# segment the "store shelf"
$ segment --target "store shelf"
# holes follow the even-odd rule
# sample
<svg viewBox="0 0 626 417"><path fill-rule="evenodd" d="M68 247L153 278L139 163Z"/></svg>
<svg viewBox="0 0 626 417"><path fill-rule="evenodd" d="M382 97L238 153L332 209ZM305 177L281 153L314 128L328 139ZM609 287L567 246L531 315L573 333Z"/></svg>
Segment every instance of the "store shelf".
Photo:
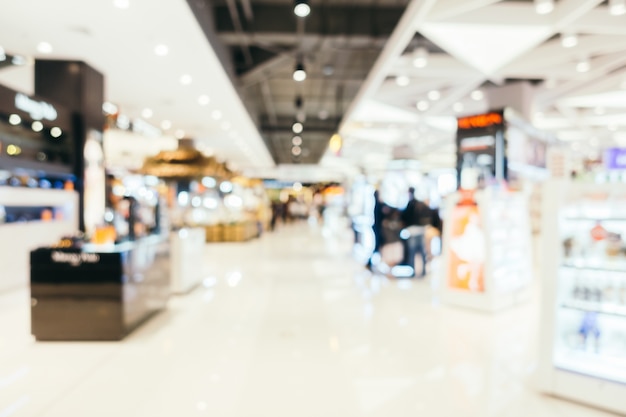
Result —
<svg viewBox="0 0 626 417"><path fill-rule="evenodd" d="M574 221L597 222L606 222L613 221L622 222L626 222L626 217L562 217L562 220L569 221Z"/></svg>
<svg viewBox="0 0 626 417"><path fill-rule="evenodd" d="M563 308L581 311L586 312L593 312L601 314L608 315L617 316L626 318L626 306L609 305L602 303L580 300L573 301L569 301L564 303L559 307Z"/></svg>
<svg viewBox="0 0 626 417"><path fill-rule="evenodd" d="M622 384L626 383L626 359L613 356L607 356L600 354L583 351L569 350L558 352L554 363L555 367L563 370L582 374L605 380L617 382Z"/></svg>
<svg viewBox="0 0 626 417"><path fill-rule="evenodd" d="M568 262L565 262L561 264L562 269L563 268L581 270L597 271L608 272L626 272L626 260L618 263L605 265L606 266L599 266L584 264L576 264Z"/></svg>

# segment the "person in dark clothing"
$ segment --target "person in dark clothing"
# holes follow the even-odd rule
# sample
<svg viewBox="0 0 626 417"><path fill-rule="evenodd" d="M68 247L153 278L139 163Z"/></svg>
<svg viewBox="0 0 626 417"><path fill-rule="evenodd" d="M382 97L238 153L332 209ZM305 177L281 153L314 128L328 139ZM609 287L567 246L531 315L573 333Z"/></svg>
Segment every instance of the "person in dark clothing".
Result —
<svg viewBox="0 0 626 417"><path fill-rule="evenodd" d="M386 206L381 198L378 189L374 193L375 204L374 208L372 229L374 234L374 247L373 252L368 261L366 265L367 269L372 269L372 259L375 254L380 253L380 250L384 243L383 232L383 221L385 217Z"/></svg>
<svg viewBox="0 0 626 417"><path fill-rule="evenodd" d="M415 189L411 186L408 191L409 193L409 201L401 217L408 234L405 240L405 256L401 264L411 266L415 271L415 256L419 253L422 259L422 271L421 276L426 276L426 267L427 257L425 243L425 227L432 224L432 211L428 205L421 201L415 198Z"/></svg>

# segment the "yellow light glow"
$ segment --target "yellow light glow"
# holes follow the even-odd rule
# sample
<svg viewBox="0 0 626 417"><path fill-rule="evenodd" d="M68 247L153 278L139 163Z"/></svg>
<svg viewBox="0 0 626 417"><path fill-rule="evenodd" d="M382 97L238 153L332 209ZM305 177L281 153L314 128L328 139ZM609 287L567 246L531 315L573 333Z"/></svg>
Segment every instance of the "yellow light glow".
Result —
<svg viewBox="0 0 626 417"><path fill-rule="evenodd" d="M19 146L12 144L7 146L7 154L13 156L19 155L21 153L21 149Z"/></svg>
<svg viewBox="0 0 626 417"><path fill-rule="evenodd" d="M340 135L339 134L335 134L331 137L330 141L329 146L332 152L337 153L341 150L342 146L342 139Z"/></svg>

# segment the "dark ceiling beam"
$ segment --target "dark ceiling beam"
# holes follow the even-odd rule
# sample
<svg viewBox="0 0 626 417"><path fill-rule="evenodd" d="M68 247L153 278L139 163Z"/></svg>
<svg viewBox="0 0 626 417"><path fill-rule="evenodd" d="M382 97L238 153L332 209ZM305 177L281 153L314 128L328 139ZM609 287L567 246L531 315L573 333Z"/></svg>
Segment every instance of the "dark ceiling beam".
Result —
<svg viewBox="0 0 626 417"><path fill-rule="evenodd" d="M272 48L275 52L278 45L288 49L298 45L303 40L306 45L314 45L322 39L327 42L324 50L342 50L347 49L345 46L346 39L345 35L338 34L325 36L318 34L305 33L300 41L293 33L270 32L250 34L245 41L249 44L257 46L261 48ZM356 35L350 37L350 42L355 45L364 45L361 49L365 49L380 50L388 39L388 35L380 35L376 37L365 35ZM240 35L235 32L221 32L219 35L220 41L227 46L238 46L243 42ZM360 49L356 47L352 49Z"/></svg>
<svg viewBox="0 0 626 417"><path fill-rule="evenodd" d="M254 19L254 15L252 7L250 0L241 0L243 11L247 21L250 22Z"/></svg>
<svg viewBox="0 0 626 417"><path fill-rule="evenodd" d="M245 59L246 65L251 66L254 61L250 52L249 44L247 36L244 32L242 24L237 7L236 0L227 0L228 10L230 17L234 27L235 31L240 38L242 43L240 44L243 55Z"/></svg>
<svg viewBox="0 0 626 417"><path fill-rule="evenodd" d="M362 7L354 5L325 5L318 7L314 7L306 22L306 33L325 36L340 35L350 36L365 35L377 37L391 34L405 10L405 6L375 6L370 4ZM298 28L298 21L290 4L278 5L267 4L263 5L253 5L254 23L244 24L243 30L257 34L266 33L296 33ZM216 6L214 10L218 35L222 32L233 32L235 28L227 6Z"/></svg>

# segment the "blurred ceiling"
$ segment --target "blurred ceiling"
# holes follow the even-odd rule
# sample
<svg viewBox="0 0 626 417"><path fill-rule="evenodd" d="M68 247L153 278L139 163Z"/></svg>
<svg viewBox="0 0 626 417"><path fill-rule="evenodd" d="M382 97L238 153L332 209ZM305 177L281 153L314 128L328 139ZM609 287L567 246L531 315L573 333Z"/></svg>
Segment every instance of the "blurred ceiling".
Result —
<svg viewBox="0 0 626 417"><path fill-rule="evenodd" d="M461 115L474 114L509 105L522 112L536 127L551 132L578 157L596 156L605 147L626 145L626 7L623 1L581 0L540 1L454 0L413 0L345 116L340 129L345 143L340 157L328 151L322 162L329 166L351 164L365 171L384 170L395 154L411 155L420 161L421 169L425 171L454 167L454 152L455 118ZM418 60L420 46L428 51L426 62ZM540 3L549 5L543 11L537 8Z"/></svg>
<svg viewBox="0 0 626 417"><path fill-rule="evenodd" d="M306 19L294 15L294 0L198 0L189 3L209 34L209 39L217 35L217 48L223 51L224 65L229 68L243 100L257 124L271 154L277 164L317 164L327 148L329 140L337 130L340 121L405 10L409 0L314 0L310 2L311 13ZM296 82L293 78L294 68L301 63L307 72L306 82ZM294 148L292 127L295 122L302 122L304 129Z"/></svg>
<svg viewBox="0 0 626 417"><path fill-rule="evenodd" d="M296 179L340 179L355 172L382 172L396 156L416 158L422 171L453 168L455 117L509 104L517 108L539 128L551 131L578 156L595 155L604 147L626 144L626 7L618 7L621 0L557 0L551 12L538 14L535 1L462 0L311 0L311 15L302 20L293 15L291 0L120 0L96 2L87 7L79 0L4 0L0 17L0 46L10 58L0 63L0 83L31 94L33 58L83 60L106 75L106 97L131 118L144 117L157 126L173 125L162 129L170 138L178 131L197 139L198 145L251 175ZM295 158L292 153L292 123L304 115L301 155ZM299 84L292 79L292 71L299 60L305 65L309 77ZM338 130L344 141L339 153L328 150L328 139ZM167 45L169 53L164 56L155 54L156 45ZM6 65L12 56L22 57L20 65ZM417 59L424 49L429 52L425 63Z"/></svg>

